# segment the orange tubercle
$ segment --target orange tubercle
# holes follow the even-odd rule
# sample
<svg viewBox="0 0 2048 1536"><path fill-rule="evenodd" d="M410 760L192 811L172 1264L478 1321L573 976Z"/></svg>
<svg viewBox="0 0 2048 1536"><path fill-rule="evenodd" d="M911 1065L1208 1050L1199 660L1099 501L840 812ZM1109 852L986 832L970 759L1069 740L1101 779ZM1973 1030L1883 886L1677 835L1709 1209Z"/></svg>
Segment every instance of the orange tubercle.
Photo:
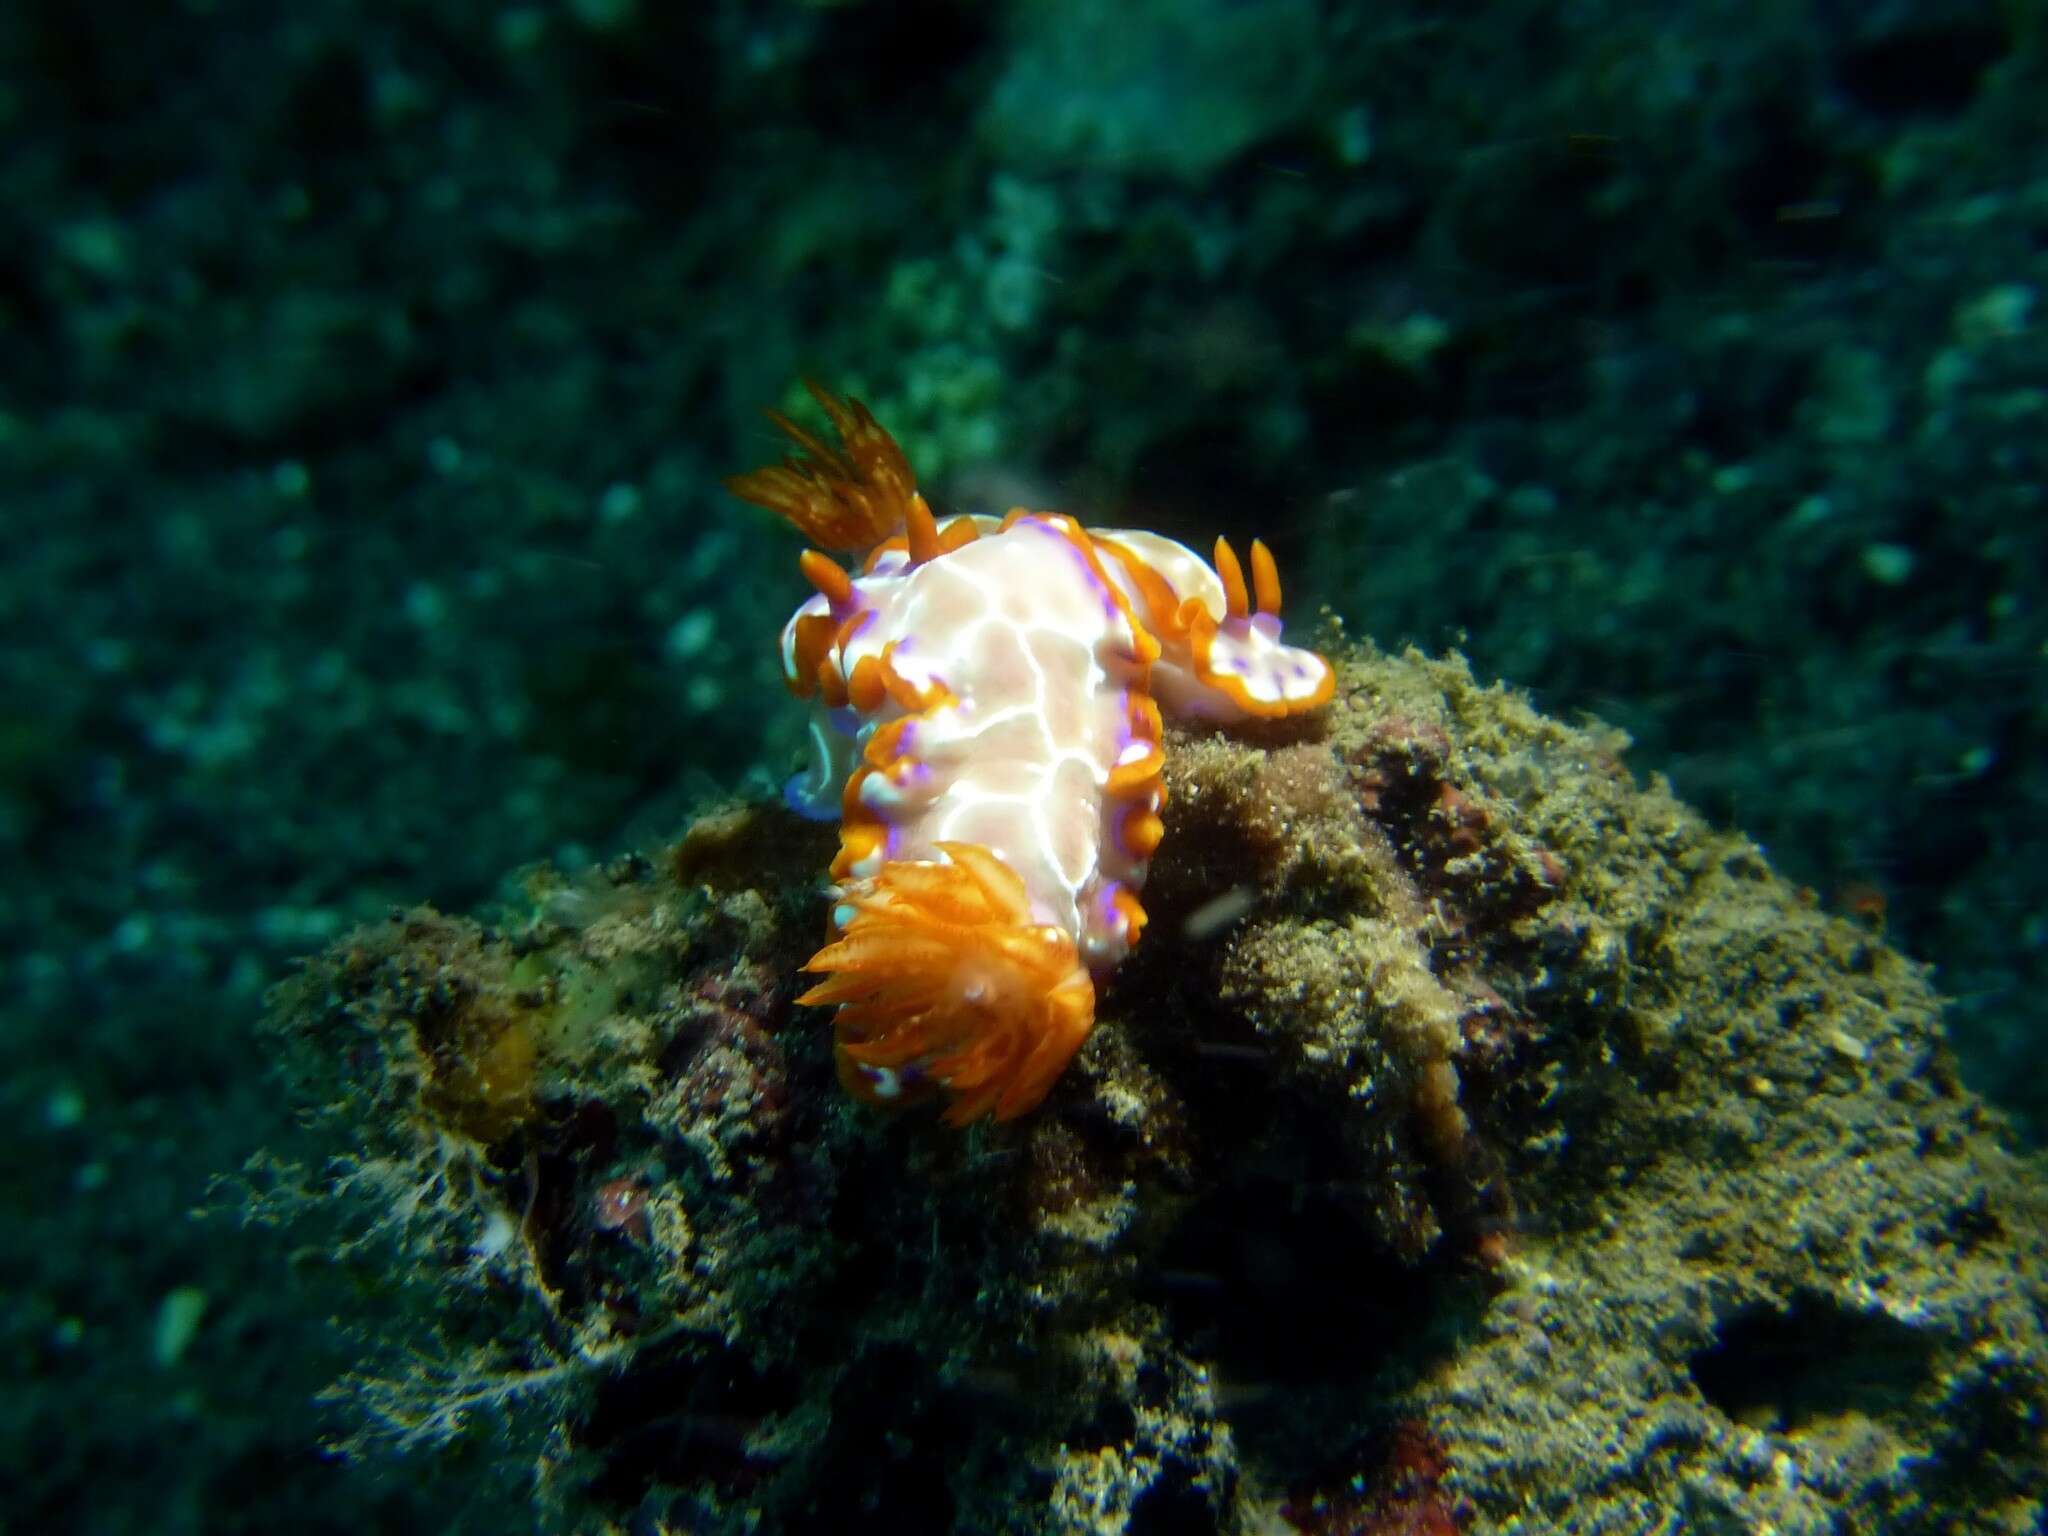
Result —
<svg viewBox="0 0 2048 1536"><path fill-rule="evenodd" d="M873 855L885 845L887 837L885 828L871 820L849 820L841 828L841 847L831 866L832 878L841 880L849 878L853 867Z"/></svg>
<svg viewBox="0 0 2048 1536"><path fill-rule="evenodd" d="M869 738L862 752L863 761L869 766L879 771L886 771L895 766L902 755L902 738L914 727L914 718L906 716L882 726Z"/></svg>
<svg viewBox="0 0 2048 1536"><path fill-rule="evenodd" d="M838 935L803 967L826 977L797 1000L808 1005L836 1005L835 1040L842 1078L859 1096L872 1102L893 1102L930 1084L948 1094L947 1122L959 1127L986 1116L1005 1121L1036 1108L1094 1027L1094 988L1069 933L1031 920L1022 879L985 847L951 842L936 845L948 862L893 861L841 898Z"/></svg>
<svg viewBox="0 0 2048 1536"><path fill-rule="evenodd" d="M941 553L949 553L974 541L980 537L980 530L971 517L961 516L950 520L940 532Z"/></svg>
<svg viewBox="0 0 2048 1536"><path fill-rule="evenodd" d="M897 642L891 641L884 648L880 659L883 682L890 698L911 714L923 714L952 701L952 696L943 686L935 682L921 687L902 676L894 667L893 656Z"/></svg>
<svg viewBox="0 0 2048 1536"><path fill-rule="evenodd" d="M851 579L846 571L828 556L817 550L805 550L799 560L800 570L813 587L822 594L835 609L841 609L851 601L853 593Z"/></svg>
<svg viewBox="0 0 2048 1536"><path fill-rule="evenodd" d="M1156 701L1142 691L1133 690L1129 696L1128 718L1134 738L1152 742L1160 742L1164 733L1162 715Z"/></svg>
<svg viewBox="0 0 2048 1536"><path fill-rule="evenodd" d="M1141 749L1141 753L1109 769L1104 788L1107 794L1122 796L1132 794L1160 777L1165 767L1165 753L1156 741L1135 740L1133 746Z"/></svg>
<svg viewBox="0 0 2048 1536"><path fill-rule="evenodd" d="M1147 861L1156 851L1164 837L1164 823L1152 810L1142 808L1124 817L1121 827L1120 841L1125 850L1134 858Z"/></svg>
<svg viewBox="0 0 2048 1536"><path fill-rule="evenodd" d="M1138 898L1128 888L1119 888L1112 901L1127 925L1127 938L1134 946L1149 918Z"/></svg>
<svg viewBox="0 0 2048 1536"><path fill-rule="evenodd" d="M852 707L864 714L872 714L879 709L887 695L883 672L880 664L874 656L864 656L856 663L848 680L848 696Z"/></svg>
<svg viewBox="0 0 2048 1536"><path fill-rule="evenodd" d="M827 655L816 664L817 693L827 708L839 708L845 706L848 700L846 680L831 656Z"/></svg>
<svg viewBox="0 0 2048 1536"><path fill-rule="evenodd" d="M795 620L794 669L788 681L791 690L801 697L808 697L818 690L821 665L829 667L831 651L836 642L838 624L829 614L809 614Z"/></svg>

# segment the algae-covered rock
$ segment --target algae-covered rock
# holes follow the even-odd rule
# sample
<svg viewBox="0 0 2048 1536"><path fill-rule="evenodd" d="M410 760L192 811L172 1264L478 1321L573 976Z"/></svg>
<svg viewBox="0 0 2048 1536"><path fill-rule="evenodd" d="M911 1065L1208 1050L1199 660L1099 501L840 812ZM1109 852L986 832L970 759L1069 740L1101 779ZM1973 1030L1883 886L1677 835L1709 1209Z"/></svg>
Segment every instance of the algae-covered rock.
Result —
<svg viewBox="0 0 2048 1536"><path fill-rule="evenodd" d="M1147 891L1147 938L1106 988L1095 1036L1040 1111L1013 1124L950 1132L928 1110L889 1115L852 1104L835 1083L825 1016L793 1005L798 967L819 941L829 833L763 805L706 816L659 858L528 881L528 903L482 922L406 911L322 954L278 994L274 1035L331 1165L272 1163L271 1208L342 1205L358 1223L344 1256L385 1301L351 1382L352 1448L433 1451L488 1418L511 1430L494 1455L530 1460L547 1526L640 1531L1286 1532L2027 1531L2048 1507L2048 1197L1951 1070L1926 973L1775 876L1760 850L1629 777L1615 733L1560 724L1451 661L1349 652L1328 718L1256 735L1172 734L1166 838Z"/></svg>

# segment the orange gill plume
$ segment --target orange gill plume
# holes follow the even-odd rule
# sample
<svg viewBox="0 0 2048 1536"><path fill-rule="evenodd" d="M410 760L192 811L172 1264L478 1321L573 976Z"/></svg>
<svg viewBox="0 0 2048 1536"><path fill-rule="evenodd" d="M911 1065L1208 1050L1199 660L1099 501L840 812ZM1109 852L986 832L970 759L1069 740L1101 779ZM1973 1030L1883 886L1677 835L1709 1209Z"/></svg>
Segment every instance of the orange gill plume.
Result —
<svg viewBox="0 0 2048 1536"><path fill-rule="evenodd" d="M1021 877L979 845L943 841L935 846L948 862L891 861L870 879L848 886L836 915L841 934L803 967L829 976L797 1000L808 1005L837 1005L835 1040L842 1082L867 1102L897 1102L927 1083L951 1096L945 1120L960 1127L989 1114L1006 1121L1037 1106L1093 1028L1094 988L1071 935L1056 926L1033 923Z"/></svg>
<svg viewBox="0 0 2048 1536"><path fill-rule="evenodd" d="M822 548L863 554L908 526L929 525L932 521L906 457L888 432L859 400L837 398L810 379L804 385L823 408L842 442L835 448L779 411L767 411L768 418L800 448L777 464L729 477L723 483L733 495L780 515Z"/></svg>

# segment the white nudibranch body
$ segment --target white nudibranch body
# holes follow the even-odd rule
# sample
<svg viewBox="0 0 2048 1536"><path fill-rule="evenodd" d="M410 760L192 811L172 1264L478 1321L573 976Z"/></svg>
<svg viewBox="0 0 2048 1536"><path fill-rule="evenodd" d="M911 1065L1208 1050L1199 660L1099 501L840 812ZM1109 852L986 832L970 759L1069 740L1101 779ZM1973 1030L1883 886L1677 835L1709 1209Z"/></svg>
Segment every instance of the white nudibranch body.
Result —
<svg viewBox="0 0 2048 1536"><path fill-rule="evenodd" d="M1067 514L1022 511L936 523L894 444L861 406L816 392L841 433L843 453L778 417L807 453L729 483L738 494L778 512L820 540L867 551L856 575L814 550L802 562L817 591L785 626L780 654L791 691L817 700L812 765L786 792L800 811L842 818L829 942L805 968L828 976L801 1000L833 1005L842 1080L864 1100L899 1102L914 1085L945 1091L952 1121L1019 1115L1037 1104L1093 1026L1093 982L1127 954L1146 921L1137 896L1163 832L1161 711L1225 724L1310 711L1329 701L1335 676L1324 657L1280 642L1278 573L1262 543L1251 546L1251 586L1229 545L1219 540L1215 567L1182 545L1146 531L1087 529Z"/></svg>

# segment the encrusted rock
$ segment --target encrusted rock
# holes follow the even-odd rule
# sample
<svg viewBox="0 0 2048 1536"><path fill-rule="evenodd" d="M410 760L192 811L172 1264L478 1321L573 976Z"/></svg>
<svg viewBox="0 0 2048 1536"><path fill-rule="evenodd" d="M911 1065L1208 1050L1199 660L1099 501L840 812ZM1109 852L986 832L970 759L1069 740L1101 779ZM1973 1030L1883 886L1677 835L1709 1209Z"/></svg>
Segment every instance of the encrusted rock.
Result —
<svg viewBox="0 0 2048 1536"><path fill-rule="evenodd" d="M1013 1125L949 1132L927 1111L891 1117L849 1103L834 1081L824 1017L792 1006L796 967L816 944L829 838L772 807L736 807L697 823L667 857L580 880L544 875L489 927L421 910L351 937L279 992L274 1035L323 1140L326 1184L272 1159L273 1205L337 1199L361 1211L353 1258L395 1294L351 1399L358 1451L389 1443L425 1454L487 1417L506 1420L551 1527L659 1531L1268 1532L1292 1529L1631 1532L1657 1529L2016 1532L2037 1528L2048 1492L2044 1186L1952 1073L1926 973L1775 876L1759 850L1627 775L1615 733L1560 724L1450 661L1349 653L1329 717L1256 736L1175 733L1147 940L1104 990L1098 1032L1040 1111Z"/></svg>

